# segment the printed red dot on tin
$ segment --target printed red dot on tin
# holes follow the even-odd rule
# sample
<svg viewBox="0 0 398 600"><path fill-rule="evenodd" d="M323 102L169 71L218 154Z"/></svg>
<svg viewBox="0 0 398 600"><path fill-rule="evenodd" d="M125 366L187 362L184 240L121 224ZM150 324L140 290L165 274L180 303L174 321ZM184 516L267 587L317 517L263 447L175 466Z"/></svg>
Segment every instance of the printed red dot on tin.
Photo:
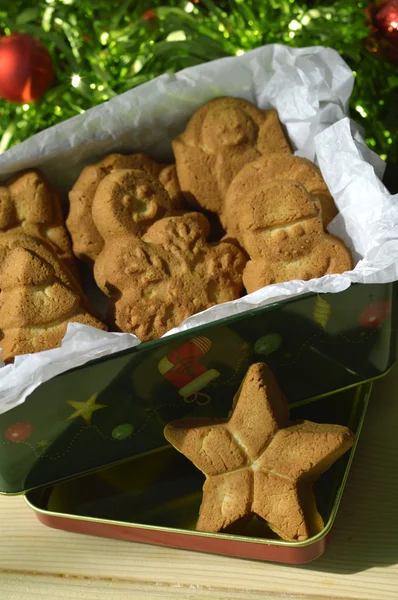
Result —
<svg viewBox="0 0 398 600"><path fill-rule="evenodd" d="M391 301L375 301L366 307L362 312L359 317L358 321L359 325L363 327L372 328L379 327L389 316L391 312Z"/></svg>
<svg viewBox="0 0 398 600"><path fill-rule="evenodd" d="M8 427L4 434L5 438L10 441L18 443L27 439L31 436L34 430L33 424L25 422L18 422Z"/></svg>

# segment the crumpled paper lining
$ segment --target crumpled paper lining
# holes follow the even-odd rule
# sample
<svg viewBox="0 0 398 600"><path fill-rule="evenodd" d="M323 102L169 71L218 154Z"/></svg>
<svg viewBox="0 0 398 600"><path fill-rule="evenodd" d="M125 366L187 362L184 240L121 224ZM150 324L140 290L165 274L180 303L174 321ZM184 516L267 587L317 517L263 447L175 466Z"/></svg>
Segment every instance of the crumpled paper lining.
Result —
<svg viewBox="0 0 398 600"><path fill-rule="evenodd" d="M61 347L29 355L17 356L13 364L6 365L1 368L0 389L0 414L23 402L26 397L30 394L42 383L69 369L77 367L91 360L97 359L115 352L121 351L137 346L141 342L136 336L125 333L108 333L104 336L104 332L95 328L77 323L69 323Z"/></svg>
<svg viewBox="0 0 398 600"><path fill-rule="evenodd" d="M329 226L329 230L343 239L352 250L356 264L353 271L309 281L294 281L268 286L238 300L213 307L188 319L179 327L169 331L167 335L202 325L299 294L311 292L341 292L353 283L385 283L398 279L398 199L389 194L381 182L385 165L364 143L360 128L348 118L348 102L355 81L351 71L335 50L319 47L297 49L276 45L269 45L236 57L222 59L184 70L174 75L163 75L83 114L42 132L0 156L0 179L4 179L23 169L38 166L55 187L66 195L84 166L111 152L118 151L127 153L141 151L160 161L172 161L171 140L182 131L194 111L210 99L224 95L243 97L264 109L276 108L297 154L318 163L339 209L339 214ZM22 402L41 383L62 372L104 355L137 345L139 341L135 336L102 332L82 325L72 324L68 328L62 347L37 354L17 358L14 364L0 368L0 413Z"/></svg>

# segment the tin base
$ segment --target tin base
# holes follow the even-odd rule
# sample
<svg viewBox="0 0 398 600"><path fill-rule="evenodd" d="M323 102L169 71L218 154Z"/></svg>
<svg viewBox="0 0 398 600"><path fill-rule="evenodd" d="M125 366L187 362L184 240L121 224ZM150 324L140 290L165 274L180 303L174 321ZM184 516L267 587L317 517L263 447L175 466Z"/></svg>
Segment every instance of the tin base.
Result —
<svg viewBox="0 0 398 600"><path fill-rule="evenodd" d="M303 542L286 542L281 540L267 527L266 523L255 518L238 531L219 534L209 534L195 531L195 525L201 500L201 493L204 477L186 458L169 446L138 456L131 460L91 474L28 493L26 499L30 507L34 509L40 521L48 526L73 532L239 557L296 564L308 562L320 556L326 548L356 447L371 391L371 384L367 384L291 409L292 418L304 418L320 422L338 423L349 426L356 435L354 447L316 482L314 486L318 509L324 519L325 527L319 534Z"/></svg>

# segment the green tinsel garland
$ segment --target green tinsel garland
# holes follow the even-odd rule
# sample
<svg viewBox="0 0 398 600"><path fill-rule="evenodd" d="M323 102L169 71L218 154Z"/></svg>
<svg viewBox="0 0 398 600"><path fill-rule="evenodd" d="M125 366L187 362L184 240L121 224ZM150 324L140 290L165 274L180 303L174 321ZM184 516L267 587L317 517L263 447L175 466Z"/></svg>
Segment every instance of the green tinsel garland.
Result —
<svg viewBox="0 0 398 600"><path fill-rule="evenodd" d="M123 0L37 0L33 7L31 0L0 0L0 33L26 32L42 40L52 55L56 76L53 86L40 101L30 105L16 105L0 100L0 153L41 130L82 112L162 73L175 71L224 56L235 55L268 43L280 43L296 46L324 45L336 49L350 65L356 75L356 84L351 103L352 116L365 127L367 143L386 160L398 163L398 68L368 49L369 29L365 11L371 1L338 0L334 1L316 0L224 0L166 1Z"/></svg>

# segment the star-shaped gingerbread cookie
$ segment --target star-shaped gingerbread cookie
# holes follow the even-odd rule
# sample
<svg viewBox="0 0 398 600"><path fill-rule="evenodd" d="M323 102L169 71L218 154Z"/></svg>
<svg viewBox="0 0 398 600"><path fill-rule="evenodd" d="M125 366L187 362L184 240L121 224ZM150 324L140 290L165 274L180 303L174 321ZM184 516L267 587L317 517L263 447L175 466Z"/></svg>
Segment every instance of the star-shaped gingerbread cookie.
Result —
<svg viewBox="0 0 398 600"><path fill-rule="evenodd" d="M240 519L254 514L265 520L271 529L283 539L293 541L305 540L323 529L323 521L317 510L312 488L313 481L352 446L355 437L346 426L322 424L305 421L289 422L287 402L270 369L264 363L257 363L250 367L234 399L232 413L229 420L199 419L183 419L167 424L164 433L166 439L206 475L197 529L208 532L220 532Z"/></svg>

